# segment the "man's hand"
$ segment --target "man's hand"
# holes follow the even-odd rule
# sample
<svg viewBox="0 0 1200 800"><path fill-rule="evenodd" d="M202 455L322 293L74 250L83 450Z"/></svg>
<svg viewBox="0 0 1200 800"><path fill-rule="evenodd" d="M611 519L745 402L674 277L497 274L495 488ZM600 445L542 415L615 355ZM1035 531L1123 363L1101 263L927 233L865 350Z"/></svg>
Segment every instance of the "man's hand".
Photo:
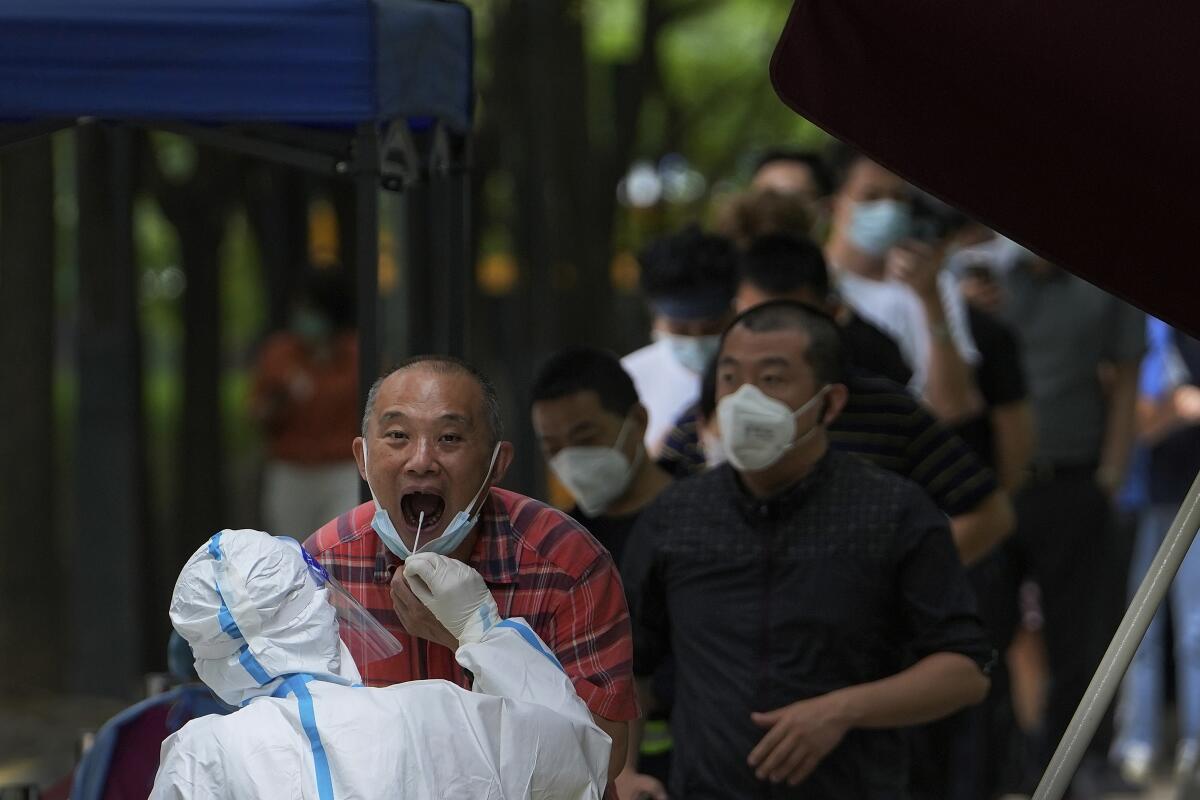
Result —
<svg viewBox="0 0 1200 800"><path fill-rule="evenodd" d="M750 719L757 725L769 730L749 755L748 762L760 780L797 785L807 778L829 752L837 746L850 727L844 716L842 705L835 693L793 703L770 712L753 712Z"/></svg>
<svg viewBox="0 0 1200 800"><path fill-rule="evenodd" d="M455 651L458 647L458 641L436 618L433 614L413 593L406 580L403 569L397 569L391 581L391 596L394 608L405 629L410 635L437 643Z"/></svg>
<svg viewBox="0 0 1200 800"><path fill-rule="evenodd" d="M490 629L500 621L497 605L481 575L466 563L436 553L418 553L409 556L404 565L403 572L407 587L423 606L427 608L460 646L479 642Z"/></svg>
<svg viewBox="0 0 1200 800"><path fill-rule="evenodd" d="M938 296L938 277L941 266L940 252L927 244L913 240L908 240L891 248L887 255L885 268L888 276L907 285L923 300Z"/></svg>
<svg viewBox="0 0 1200 800"><path fill-rule="evenodd" d="M1184 385L1177 388L1172 395L1172 400L1175 412L1180 419L1188 423L1200 422L1200 387L1189 385Z"/></svg>
<svg viewBox="0 0 1200 800"><path fill-rule="evenodd" d="M668 795L662 783L652 776L635 772L627 768L613 781L620 800L644 800L648 797L652 800L667 800Z"/></svg>

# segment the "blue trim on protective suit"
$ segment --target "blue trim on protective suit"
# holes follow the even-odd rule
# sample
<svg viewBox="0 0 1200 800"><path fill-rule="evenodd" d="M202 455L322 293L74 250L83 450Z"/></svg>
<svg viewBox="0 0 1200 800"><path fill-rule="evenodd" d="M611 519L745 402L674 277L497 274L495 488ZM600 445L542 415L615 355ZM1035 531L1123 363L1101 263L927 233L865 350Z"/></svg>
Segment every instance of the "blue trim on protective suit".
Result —
<svg viewBox="0 0 1200 800"><path fill-rule="evenodd" d="M510 628L517 631L520 636L532 647L543 655L553 663L560 671L565 671L558 659L546 648L530 628L511 619L505 619L498 623L495 627L500 628Z"/></svg>
<svg viewBox="0 0 1200 800"><path fill-rule="evenodd" d="M297 674L288 677L271 696L281 698L291 694L296 695L301 722L309 741L313 756L316 784L320 800L330 800L334 799L331 774L326 753L318 731L313 700L306 684L315 679L309 674Z"/></svg>
<svg viewBox="0 0 1200 800"><path fill-rule="evenodd" d="M272 678L255 658L249 649L248 643L244 643L239 650L239 662L251 676L261 686L270 682Z"/></svg>
<svg viewBox="0 0 1200 800"><path fill-rule="evenodd" d="M218 621L224 633L234 639L244 639L244 638L222 596L220 607L218 613ZM217 586L218 595L220 596L220 587L218 581Z"/></svg>
<svg viewBox="0 0 1200 800"><path fill-rule="evenodd" d="M248 642L244 642L238 652L238 661L260 687L274 680L256 659L249 648ZM220 605L218 613L218 621L223 632L235 639L245 639L228 608L221 591L219 581L215 581L215 585ZM211 536L208 546L208 551L214 560L220 561L224 558L220 545L221 532Z"/></svg>

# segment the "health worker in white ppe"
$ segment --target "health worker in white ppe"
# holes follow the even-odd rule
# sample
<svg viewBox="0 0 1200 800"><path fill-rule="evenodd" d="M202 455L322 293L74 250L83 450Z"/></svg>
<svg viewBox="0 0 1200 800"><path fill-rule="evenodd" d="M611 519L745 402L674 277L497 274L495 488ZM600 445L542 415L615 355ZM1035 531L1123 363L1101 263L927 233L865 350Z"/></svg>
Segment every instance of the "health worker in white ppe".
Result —
<svg viewBox="0 0 1200 800"><path fill-rule="evenodd" d="M257 531L221 531L191 557L177 580L170 611L171 622L195 651L197 673L224 702L242 707L230 715L197 718L164 742L152 798L314 798L601 798L605 782L611 740L594 722L557 661L533 631L519 618L502 620L481 576L465 564L431 553L412 555L405 563L405 575L414 592L459 642L455 658L474 675L473 692L443 680L416 681L384 688L363 688L356 663L338 629L345 621L338 590L293 541Z"/></svg>

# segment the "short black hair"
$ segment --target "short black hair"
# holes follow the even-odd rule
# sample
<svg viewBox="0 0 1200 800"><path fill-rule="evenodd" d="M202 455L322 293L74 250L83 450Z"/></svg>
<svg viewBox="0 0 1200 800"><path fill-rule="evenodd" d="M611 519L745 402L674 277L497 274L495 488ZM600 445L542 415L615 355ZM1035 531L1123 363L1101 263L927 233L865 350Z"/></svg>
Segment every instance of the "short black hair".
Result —
<svg viewBox="0 0 1200 800"><path fill-rule="evenodd" d="M737 278L737 254L732 242L722 236L703 232L696 225L691 225L678 232L656 239L639 252L638 259L641 268L640 285L643 292L650 300L698 292L726 293L730 301L736 292Z"/></svg>
<svg viewBox="0 0 1200 800"><path fill-rule="evenodd" d="M731 322L722 335L721 347L722 352L728 333L739 326L754 332L765 332L792 329L806 333L809 338L807 360L819 382L823 384L844 383L847 367L847 355L837 323L829 314L811 305L791 300L773 300L750 308L740 314Z"/></svg>
<svg viewBox="0 0 1200 800"><path fill-rule="evenodd" d="M603 409L621 417L625 417L639 400L633 381L621 365L617 356L610 351L588 346L570 346L558 351L545 360L536 372L531 393L531 403L556 399L584 391L595 391Z"/></svg>
<svg viewBox="0 0 1200 800"><path fill-rule="evenodd" d="M383 383L393 375L411 368L418 367L440 374L465 374L477 381L482 394L485 417L493 446L503 438L503 420L498 396L493 384L480 370L464 360L453 356L435 354L417 355L404 360L376 380L370 388L366 399L362 421L362 435L366 437L370 419L374 410L379 390Z"/></svg>
<svg viewBox="0 0 1200 800"><path fill-rule="evenodd" d="M802 165L808 168L822 197L829 195L833 189L833 182L829 167L822 155L815 151L781 147L765 150L756 160L753 173L756 174L769 164L780 162Z"/></svg>
<svg viewBox="0 0 1200 800"><path fill-rule="evenodd" d="M741 257L741 279L768 293L785 293L803 289L811 291L823 299L830 294L830 284L827 266L821 250L812 240L805 237L779 233L763 235L752 241Z"/></svg>

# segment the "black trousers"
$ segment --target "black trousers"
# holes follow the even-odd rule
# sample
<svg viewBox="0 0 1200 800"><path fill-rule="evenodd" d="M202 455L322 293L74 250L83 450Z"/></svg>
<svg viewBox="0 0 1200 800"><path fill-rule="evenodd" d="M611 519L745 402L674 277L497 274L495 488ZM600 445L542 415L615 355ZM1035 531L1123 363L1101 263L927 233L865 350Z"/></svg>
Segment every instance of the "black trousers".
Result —
<svg viewBox="0 0 1200 800"><path fill-rule="evenodd" d="M1011 548L1018 570L1035 580L1040 588L1050 682L1042 733L1035 757L1039 774L1048 762L1080 702L1119 621L1123 606L1128 558L1117 540L1110 500L1094 480L1094 466L1086 465L1073 468L1051 470L1032 480L1015 498L1018 525Z"/></svg>

